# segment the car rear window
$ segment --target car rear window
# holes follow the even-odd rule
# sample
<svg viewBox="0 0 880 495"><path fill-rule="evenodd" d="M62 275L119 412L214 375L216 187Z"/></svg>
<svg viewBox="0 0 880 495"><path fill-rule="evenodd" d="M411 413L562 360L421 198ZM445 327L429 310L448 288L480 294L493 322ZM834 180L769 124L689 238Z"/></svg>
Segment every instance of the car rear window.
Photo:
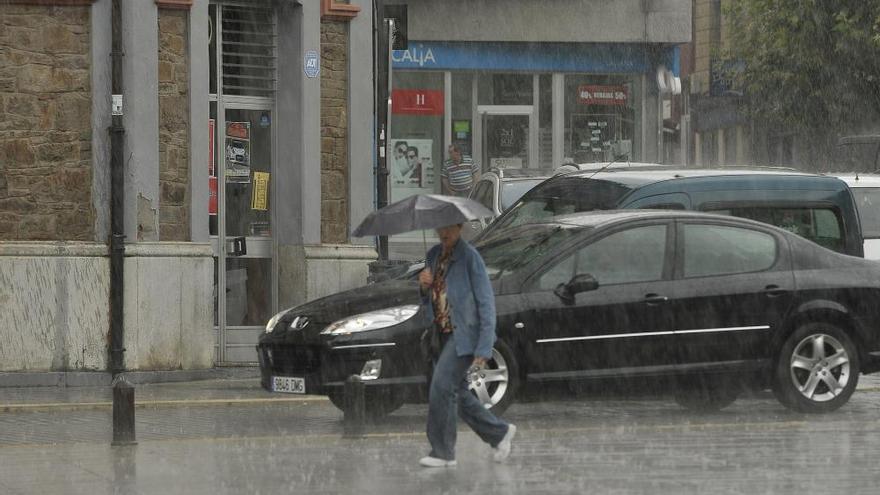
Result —
<svg viewBox="0 0 880 495"><path fill-rule="evenodd" d="M874 188L856 187L851 189L856 202L863 234L863 238L875 239L880 238L880 188Z"/></svg>
<svg viewBox="0 0 880 495"><path fill-rule="evenodd" d="M489 226L482 237L487 237L490 231L521 225L560 215L596 210L606 210L616 208L622 198L633 189L629 187L615 182L577 177L560 177L544 182L528 192L501 218Z"/></svg>
<svg viewBox="0 0 880 495"><path fill-rule="evenodd" d="M538 179L519 180L503 183L501 198L501 209L502 211L506 210L524 195L528 191L543 181L543 177Z"/></svg>
<svg viewBox="0 0 880 495"><path fill-rule="evenodd" d="M746 218L777 226L801 236L829 249L839 252L844 252L845 245L843 223L840 215L837 209L829 206L807 207L798 207L749 206L743 207L716 209L710 207L704 210L714 213Z"/></svg>

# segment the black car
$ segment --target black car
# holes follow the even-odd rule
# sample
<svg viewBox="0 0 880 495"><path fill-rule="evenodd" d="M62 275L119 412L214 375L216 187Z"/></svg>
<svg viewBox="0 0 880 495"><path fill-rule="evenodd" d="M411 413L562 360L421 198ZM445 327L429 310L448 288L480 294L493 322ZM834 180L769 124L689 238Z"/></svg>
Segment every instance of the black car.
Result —
<svg viewBox="0 0 880 495"><path fill-rule="evenodd" d="M731 403L742 390L772 388L782 404L803 412L831 412L846 403L856 386L859 374L880 371L880 264L831 251L783 229L748 219L686 211L620 210L574 214L515 227L502 239L479 245L496 292L498 338L488 370L473 378L472 389L488 406L503 411L517 396L555 384L574 385L658 379L671 386L678 403L690 408L717 409ZM387 413L407 401L424 400L430 368L420 342L428 323L421 312L415 279L389 281L337 294L279 313L269 323L258 344L263 388L276 391L327 395L340 407L344 382L350 375L360 375L366 384L368 407L372 414Z"/></svg>

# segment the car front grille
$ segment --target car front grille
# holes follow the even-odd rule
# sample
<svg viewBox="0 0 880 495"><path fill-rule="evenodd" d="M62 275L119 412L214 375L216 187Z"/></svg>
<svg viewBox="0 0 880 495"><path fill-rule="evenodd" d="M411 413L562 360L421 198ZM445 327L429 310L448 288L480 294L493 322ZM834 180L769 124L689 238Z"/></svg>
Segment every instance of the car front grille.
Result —
<svg viewBox="0 0 880 495"><path fill-rule="evenodd" d="M274 373L283 374L290 374L297 373L301 374L314 372L319 370L321 362L320 353L320 348L316 346L296 345L297 346L283 345L264 345L260 347L260 354L261 362L270 370Z"/></svg>

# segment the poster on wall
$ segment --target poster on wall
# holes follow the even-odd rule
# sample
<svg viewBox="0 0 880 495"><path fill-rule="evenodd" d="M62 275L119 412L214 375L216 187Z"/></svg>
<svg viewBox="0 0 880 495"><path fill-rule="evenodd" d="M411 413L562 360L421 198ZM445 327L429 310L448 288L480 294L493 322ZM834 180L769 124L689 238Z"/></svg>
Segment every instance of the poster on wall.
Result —
<svg viewBox="0 0 880 495"><path fill-rule="evenodd" d="M436 192L436 176L433 157L433 139L412 139L400 138L390 140L393 146L391 156L388 164L390 185L392 201L396 201L414 194L424 193L428 194Z"/></svg>
<svg viewBox="0 0 880 495"><path fill-rule="evenodd" d="M226 164L226 181L245 183L250 182L250 122L230 122L226 124L225 148Z"/></svg>
<svg viewBox="0 0 880 495"><path fill-rule="evenodd" d="M263 172L255 171L253 179L254 186L253 189L251 207L254 210L266 211L268 208L268 186L270 174L267 172Z"/></svg>

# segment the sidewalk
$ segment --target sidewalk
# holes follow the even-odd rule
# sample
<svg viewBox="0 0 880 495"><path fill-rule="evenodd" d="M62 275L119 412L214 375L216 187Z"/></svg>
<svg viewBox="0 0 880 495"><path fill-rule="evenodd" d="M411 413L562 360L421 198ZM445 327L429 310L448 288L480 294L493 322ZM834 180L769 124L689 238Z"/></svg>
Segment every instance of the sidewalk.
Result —
<svg viewBox="0 0 880 495"><path fill-rule="evenodd" d="M269 393L260 387L257 371L238 371L243 376L172 382L135 384L135 403L138 408L238 405L263 405L272 403L328 401L326 397L320 396ZM108 409L112 407L112 387L108 385L71 387L58 386L0 387L0 412L66 410ZM857 391L880 392L880 374L860 375Z"/></svg>
<svg viewBox="0 0 880 495"><path fill-rule="evenodd" d="M226 405L258 405L270 403L326 401L326 397L276 394L265 391L260 386L257 373L238 373L242 375L255 375L248 377L230 377L183 381L135 384L135 404L137 408L154 407L176 407ZM0 387L0 412L111 409L113 388L109 384L98 386L48 386Z"/></svg>

